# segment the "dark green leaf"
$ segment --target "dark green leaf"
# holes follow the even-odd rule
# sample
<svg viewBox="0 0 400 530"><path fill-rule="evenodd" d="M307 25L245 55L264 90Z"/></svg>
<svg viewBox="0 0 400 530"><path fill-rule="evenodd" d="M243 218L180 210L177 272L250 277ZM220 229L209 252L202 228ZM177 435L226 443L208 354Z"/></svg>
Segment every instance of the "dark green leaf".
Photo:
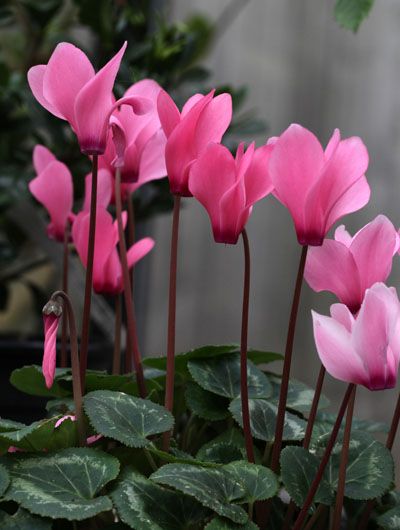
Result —
<svg viewBox="0 0 400 530"><path fill-rule="evenodd" d="M208 510L191 497L163 488L131 469L127 469L118 480L111 493L112 500L122 521L134 529L139 530L185 530L200 523L208 514Z"/></svg>
<svg viewBox="0 0 400 530"><path fill-rule="evenodd" d="M236 524L231 521L218 517L213 518L211 522L206 525L205 530L259 530L259 528L256 524L251 521L249 521L243 525L239 524Z"/></svg>
<svg viewBox="0 0 400 530"><path fill-rule="evenodd" d="M209 443L202 447L196 455L198 460L208 462L213 462L222 464L226 464L235 461L242 460L245 456L245 450L242 450L232 444L221 442L219 443Z"/></svg>
<svg viewBox="0 0 400 530"><path fill-rule="evenodd" d="M334 11L336 20L341 26L354 32L357 31L362 21L367 17L371 10L374 2L374 0L337 0Z"/></svg>
<svg viewBox="0 0 400 530"><path fill-rule="evenodd" d="M46 386L41 367L36 365L30 365L13 371L10 378L10 381L14 387L23 392L31 395L49 397L65 397L71 395L71 392L62 388L57 381L58 378L71 372L67 369L56 369L55 379L52 387L49 390Z"/></svg>
<svg viewBox="0 0 400 530"><path fill-rule="evenodd" d="M277 415L277 406L264 399L250 399L249 403L251 432L254 437L261 440L271 442L274 440ZM283 440L300 440L304 437L306 425L305 421L290 412L286 412L283 435ZM243 426L242 418L241 401L239 397L231 402L230 410L234 418L241 427Z"/></svg>
<svg viewBox="0 0 400 530"><path fill-rule="evenodd" d="M117 476L119 471L119 464L117 459L105 453L93 449L83 448L72 448L43 456L30 457L8 458L4 461L11 477L11 483L5 495L5 500L13 500L34 514L55 519L62 518L70 520L82 520L96 515L102 512L111 510L112 506L111 500L106 495L98 496L103 487Z"/></svg>
<svg viewBox="0 0 400 530"><path fill-rule="evenodd" d="M398 530L400 527L400 506L396 506L378 517L377 522L380 528L384 530Z"/></svg>
<svg viewBox="0 0 400 530"><path fill-rule="evenodd" d="M190 410L199 417L207 420L216 421L225 419L230 416L229 409L228 411L229 401L225 398L221 397L205 390L195 383L191 382L188 382L186 387L185 394L186 402Z"/></svg>
<svg viewBox="0 0 400 530"><path fill-rule="evenodd" d="M4 512L0 512L0 525L2 530L51 530L52 525L52 521L47 519L48 520L32 515L27 511L21 508L20 507L14 515L10 515Z"/></svg>
<svg viewBox="0 0 400 530"><path fill-rule="evenodd" d="M165 408L151 401L142 399L119 392L105 390L91 392L84 397L84 408L92 426L98 433L121 442L130 447L144 447L150 443L147 437L170 430L173 426L174 418Z"/></svg>
<svg viewBox="0 0 400 530"><path fill-rule="evenodd" d="M310 410L314 395L314 390L298 380L290 379L287 397L287 403L286 408L302 413L306 413ZM275 376L270 375L269 378L273 388L273 395L271 401L278 406L280 389L281 379ZM318 405L319 409L328 407L330 403L328 399L322 394Z"/></svg>
<svg viewBox="0 0 400 530"><path fill-rule="evenodd" d="M241 374L240 367L240 355L236 354L212 359L191 360L188 364L188 368L193 379L204 389L215 394L231 399L233 399L240 395ZM264 373L260 370L250 361L248 361L247 375L248 377L248 391L250 397L269 397L272 391L272 387Z"/></svg>

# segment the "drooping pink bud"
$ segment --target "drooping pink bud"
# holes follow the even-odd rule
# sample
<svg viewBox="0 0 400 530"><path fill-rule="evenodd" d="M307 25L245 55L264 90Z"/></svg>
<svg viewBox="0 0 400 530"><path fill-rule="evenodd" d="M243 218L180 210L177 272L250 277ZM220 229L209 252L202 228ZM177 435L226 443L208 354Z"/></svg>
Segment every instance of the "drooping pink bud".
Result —
<svg viewBox="0 0 400 530"><path fill-rule="evenodd" d="M58 326L62 313L62 305L54 300L50 300L44 307L42 311L43 315L45 340L44 341L44 352L42 364L42 370L45 380L47 388L49 388L53 385L56 365L56 346Z"/></svg>

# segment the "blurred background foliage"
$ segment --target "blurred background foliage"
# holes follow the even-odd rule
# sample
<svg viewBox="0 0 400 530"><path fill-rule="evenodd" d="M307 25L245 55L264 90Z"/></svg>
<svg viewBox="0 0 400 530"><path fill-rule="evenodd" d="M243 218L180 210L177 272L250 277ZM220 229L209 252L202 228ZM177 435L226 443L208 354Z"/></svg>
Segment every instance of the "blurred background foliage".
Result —
<svg viewBox="0 0 400 530"><path fill-rule="evenodd" d="M128 45L115 87L116 96L120 96L132 83L147 77L157 80L175 99L179 105L195 92L206 92L212 88L209 82L211 73L200 63L215 42L218 24L196 13L183 22L169 23L168 18L168 1L134 0L4 0L0 8L0 158L0 292L1 308L6 307L8 282L18 280L35 262L21 258L20 254L27 237L20 224L16 224L8 214L16 202L26 198L34 202L29 196L27 182L34 176L32 164L32 151L35 144L40 143L51 149L57 157L67 164L74 177L75 195L78 200L82 197L84 178L90 167L88 159L81 155L75 136L67 123L51 115L34 100L26 80L26 72L32 65L46 63L54 48L61 41L72 42L84 51L97 69L104 65L127 39ZM246 87L217 86L217 92L228 91L233 95L235 117L226 140L228 146L235 149L238 138L265 132L265 124L256 119L253 112L240 112L246 97ZM163 179L146 185L135 193L135 211L139 220L170 209L172 203L167 180ZM223 19L227 25L238 13L236 9L224 14Z"/></svg>

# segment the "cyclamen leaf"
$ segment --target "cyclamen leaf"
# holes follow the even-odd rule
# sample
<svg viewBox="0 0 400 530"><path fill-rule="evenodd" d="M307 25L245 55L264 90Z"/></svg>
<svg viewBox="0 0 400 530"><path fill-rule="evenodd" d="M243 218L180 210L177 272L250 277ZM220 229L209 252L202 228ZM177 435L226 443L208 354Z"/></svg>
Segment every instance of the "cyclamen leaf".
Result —
<svg viewBox="0 0 400 530"><path fill-rule="evenodd" d="M385 530L398 530L400 527L400 506L396 506L378 517L376 521L381 529Z"/></svg>
<svg viewBox="0 0 400 530"><path fill-rule="evenodd" d="M215 517L210 523L208 523L204 530L259 530L259 528L256 524L251 521L249 521L243 525L234 523L228 520L219 517Z"/></svg>
<svg viewBox="0 0 400 530"><path fill-rule="evenodd" d="M319 467L320 460L315 456L302 447L293 446L289 446L283 449L280 459L282 480L290 496L299 508L302 506ZM330 505L333 499L333 493L329 484L325 476L324 476L319 486L316 494L314 498L314 502Z"/></svg>
<svg viewBox="0 0 400 530"><path fill-rule="evenodd" d="M289 382L289 387L288 391L286 408L303 413L306 413L310 410L314 396L315 391L303 383L292 378ZM279 402L279 398L281 379L278 377L269 375L269 379L273 387L273 395L270 401L277 405ZM321 409L329 406L329 401L323 394L320 397L318 408Z"/></svg>
<svg viewBox="0 0 400 530"><path fill-rule="evenodd" d="M29 512L20 508L14 515L10 515L4 512L0 513L0 524L2 530L51 530L52 525L52 521L47 519L47 520L30 514Z"/></svg>
<svg viewBox="0 0 400 530"><path fill-rule="evenodd" d="M277 406L264 399L249 399L250 423L252 435L257 439L270 442L274 440L277 415ZM293 414L286 411L283 435L283 440L301 440L305 435L306 422ZM241 404L240 397L232 401L229 408L234 418L240 426L243 426Z"/></svg>
<svg viewBox="0 0 400 530"><path fill-rule="evenodd" d="M341 26L354 32L358 30L361 23L369 14L373 6L374 0L337 0L334 11L336 20Z"/></svg>
<svg viewBox="0 0 400 530"><path fill-rule="evenodd" d="M192 498L164 488L154 483L132 469L126 469L111 492L112 499L122 521L134 529L147 530L185 530L200 523L210 513L202 505Z"/></svg>
<svg viewBox="0 0 400 530"><path fill-rule="evenodd" d="M228 398L233 399L240 395L241 372L240 367L240 355L236 354L212 359L205 359L189 361L188 366L189 371L196 383L206 390L215 394ZM261 397L266 398L270 396L272 392L271 384L265 374L249 361L247 365L248 387L249 397Z"/></svg>
<svg viewBox="0 0 400 530"><path fill-rule="evenodd" d="M241 450L237 447L232 444L221 442L217 443L209 443L202 447L197 454L197 459L201 461L212 462L223 464L226 464L234 461L241 460L245 457L245 450Z"/></svg>
<svg viewBox="0 0 400 530"><path fill-rule="evenodd" d="M229 401L225 398L218 396L205 390L195 383L191 382L188 382L185 393L185 398L189 409L195 414L201 418L213 421L223 420L230 416L229 409L228 411Z"/></svg>
<svg viewBox="0 0 400 530"><path fill-rule="evenodd" d="M44 456L11 458L3 460L10 474L11 482L4 499L17 502L24 508L35 514L55 519L62 518L70 520L83 520L112 509L112 504L108 495L97 496L104 486L118 475L119 469L119 463L117 459L105 453L90 448L71 448Z"/></svg>
<svg viewBox="0 0 400 530"><path fill-rule="evenodd" d="M139 398L122 393L104 390L91 392L84 397L84 408L94 429L100 434L118 441L130 447L144 447L151 444L147 437L168 431L173 427L174 419L170 412L163 407L151 401Z"/></svg>
<svg viewBox="0 0 400 530"><path fill-rule="evenodd" d="M37 365L30 365L13 371L10 378L10 381L13 386L24 393L36 396L51 397L65 397L71 395L71 391L63 389L58 382L58 378L71 373L70 369L56 369L54 383L50 389L47 389L41 367Z"/></svg>
<svg viewBox="0 0 400 530"><path fill-rule="evenodd" d="M278 490L278 482L276 476L270 469L263 466L254 464L244 461L235 461L223 466L224 472L230 474L232 478L240 484L244 492L243 498L239 502L253 503L260 500L265 500L274 496Z"/></svg>
<svg viewBox="0 0 400 530"><path fill-rule="evenodd" d="M0 497L5 492L8 487L10 482L10 478L6 468L2 465L0 465Z"/></svg>

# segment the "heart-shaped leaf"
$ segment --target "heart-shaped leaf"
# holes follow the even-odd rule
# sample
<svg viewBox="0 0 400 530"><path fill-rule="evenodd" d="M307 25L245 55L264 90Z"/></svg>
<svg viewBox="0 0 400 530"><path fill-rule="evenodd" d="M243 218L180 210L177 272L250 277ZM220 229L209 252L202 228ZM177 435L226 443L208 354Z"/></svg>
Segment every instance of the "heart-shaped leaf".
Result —
<svg viewBox="0 0 400 530"><path fill-rule="evenodd" d="M212 359L191 360L188 364L188 368L193 379L204 389L215 394L231 399L233 399L240 395L241 387L240 355L236 354ZM270 396L272 392L271 384L265 374L252 363L248 361L247 366L248 388L249 397L261 397L266 398Z"/></svg>
<svg viewBox="0 0 400 530"><path fill-rule="evenodd" d="M119 463L117 459L105 453L93 449L83 448L71 448L42 456L30 457L8 458L4 461L10 475L11 482L4 499L17 502L24 508L35 514L55 519L62 518L70 520L81 520L92 517L102 512L111 510L112 506L110 498L104 495L98 496L103 487L117 476L119 471Z"/></svg>
<svg viewBox="0 0 400 530"><path fill-rule="evenodd" d="M151 401L135 397L124 393L104 390L91 392L84 397L84 408L94 429L100 434L118 441L130 447L146 447L150 442L148 437L168 431L173 427L174 419L170 412L163 407Z"/></svg>
<svg viewBox="0 0 400 530"><path fill-rule="evenodd" d="M186 387L185 396L186 402L190 410L199 417L207 420L214 421L222 420L230 417L230 413L228 409L229 405L229 400L221 396L217 396L214 394L205 390L195 383L193 382L188 382Z"/></svg>
<svg viewBox="0 0 400 530"><path fill-rule="evenodd" d="M70 369L56 369L54 383L50 389L47 388L41 367L37 365L30 365L13 371L10 378L10 381L13 386L24 393L36 396L51 397L65 397L71 395L71 391L63 389L58 382L58 378L71 373Z"/></svg>
<svg viewBox="0 0 400 530"><path fill-rule="evenodd" d="M274 440L277 415L277 406L264 399L249 399L250 421L252 435L256 438L261 440L271 442ZM301 440L305 435L306 422L293 414L286 411L283 435L283 440L289 441L296 440ZM239 398L232 401L229 408L234 418L240 426L243 426L242 418L241 401Z"/></svg>
<svg viewBox="0 0 400 530"><path fill-rule="evenodd" d="M192 498L159 486L142 475L131 469L126 469L117 482L111 493L112 500L122 521L134 529L147 530L185 530L199 524L210 513L202 505Z"/></svg>

